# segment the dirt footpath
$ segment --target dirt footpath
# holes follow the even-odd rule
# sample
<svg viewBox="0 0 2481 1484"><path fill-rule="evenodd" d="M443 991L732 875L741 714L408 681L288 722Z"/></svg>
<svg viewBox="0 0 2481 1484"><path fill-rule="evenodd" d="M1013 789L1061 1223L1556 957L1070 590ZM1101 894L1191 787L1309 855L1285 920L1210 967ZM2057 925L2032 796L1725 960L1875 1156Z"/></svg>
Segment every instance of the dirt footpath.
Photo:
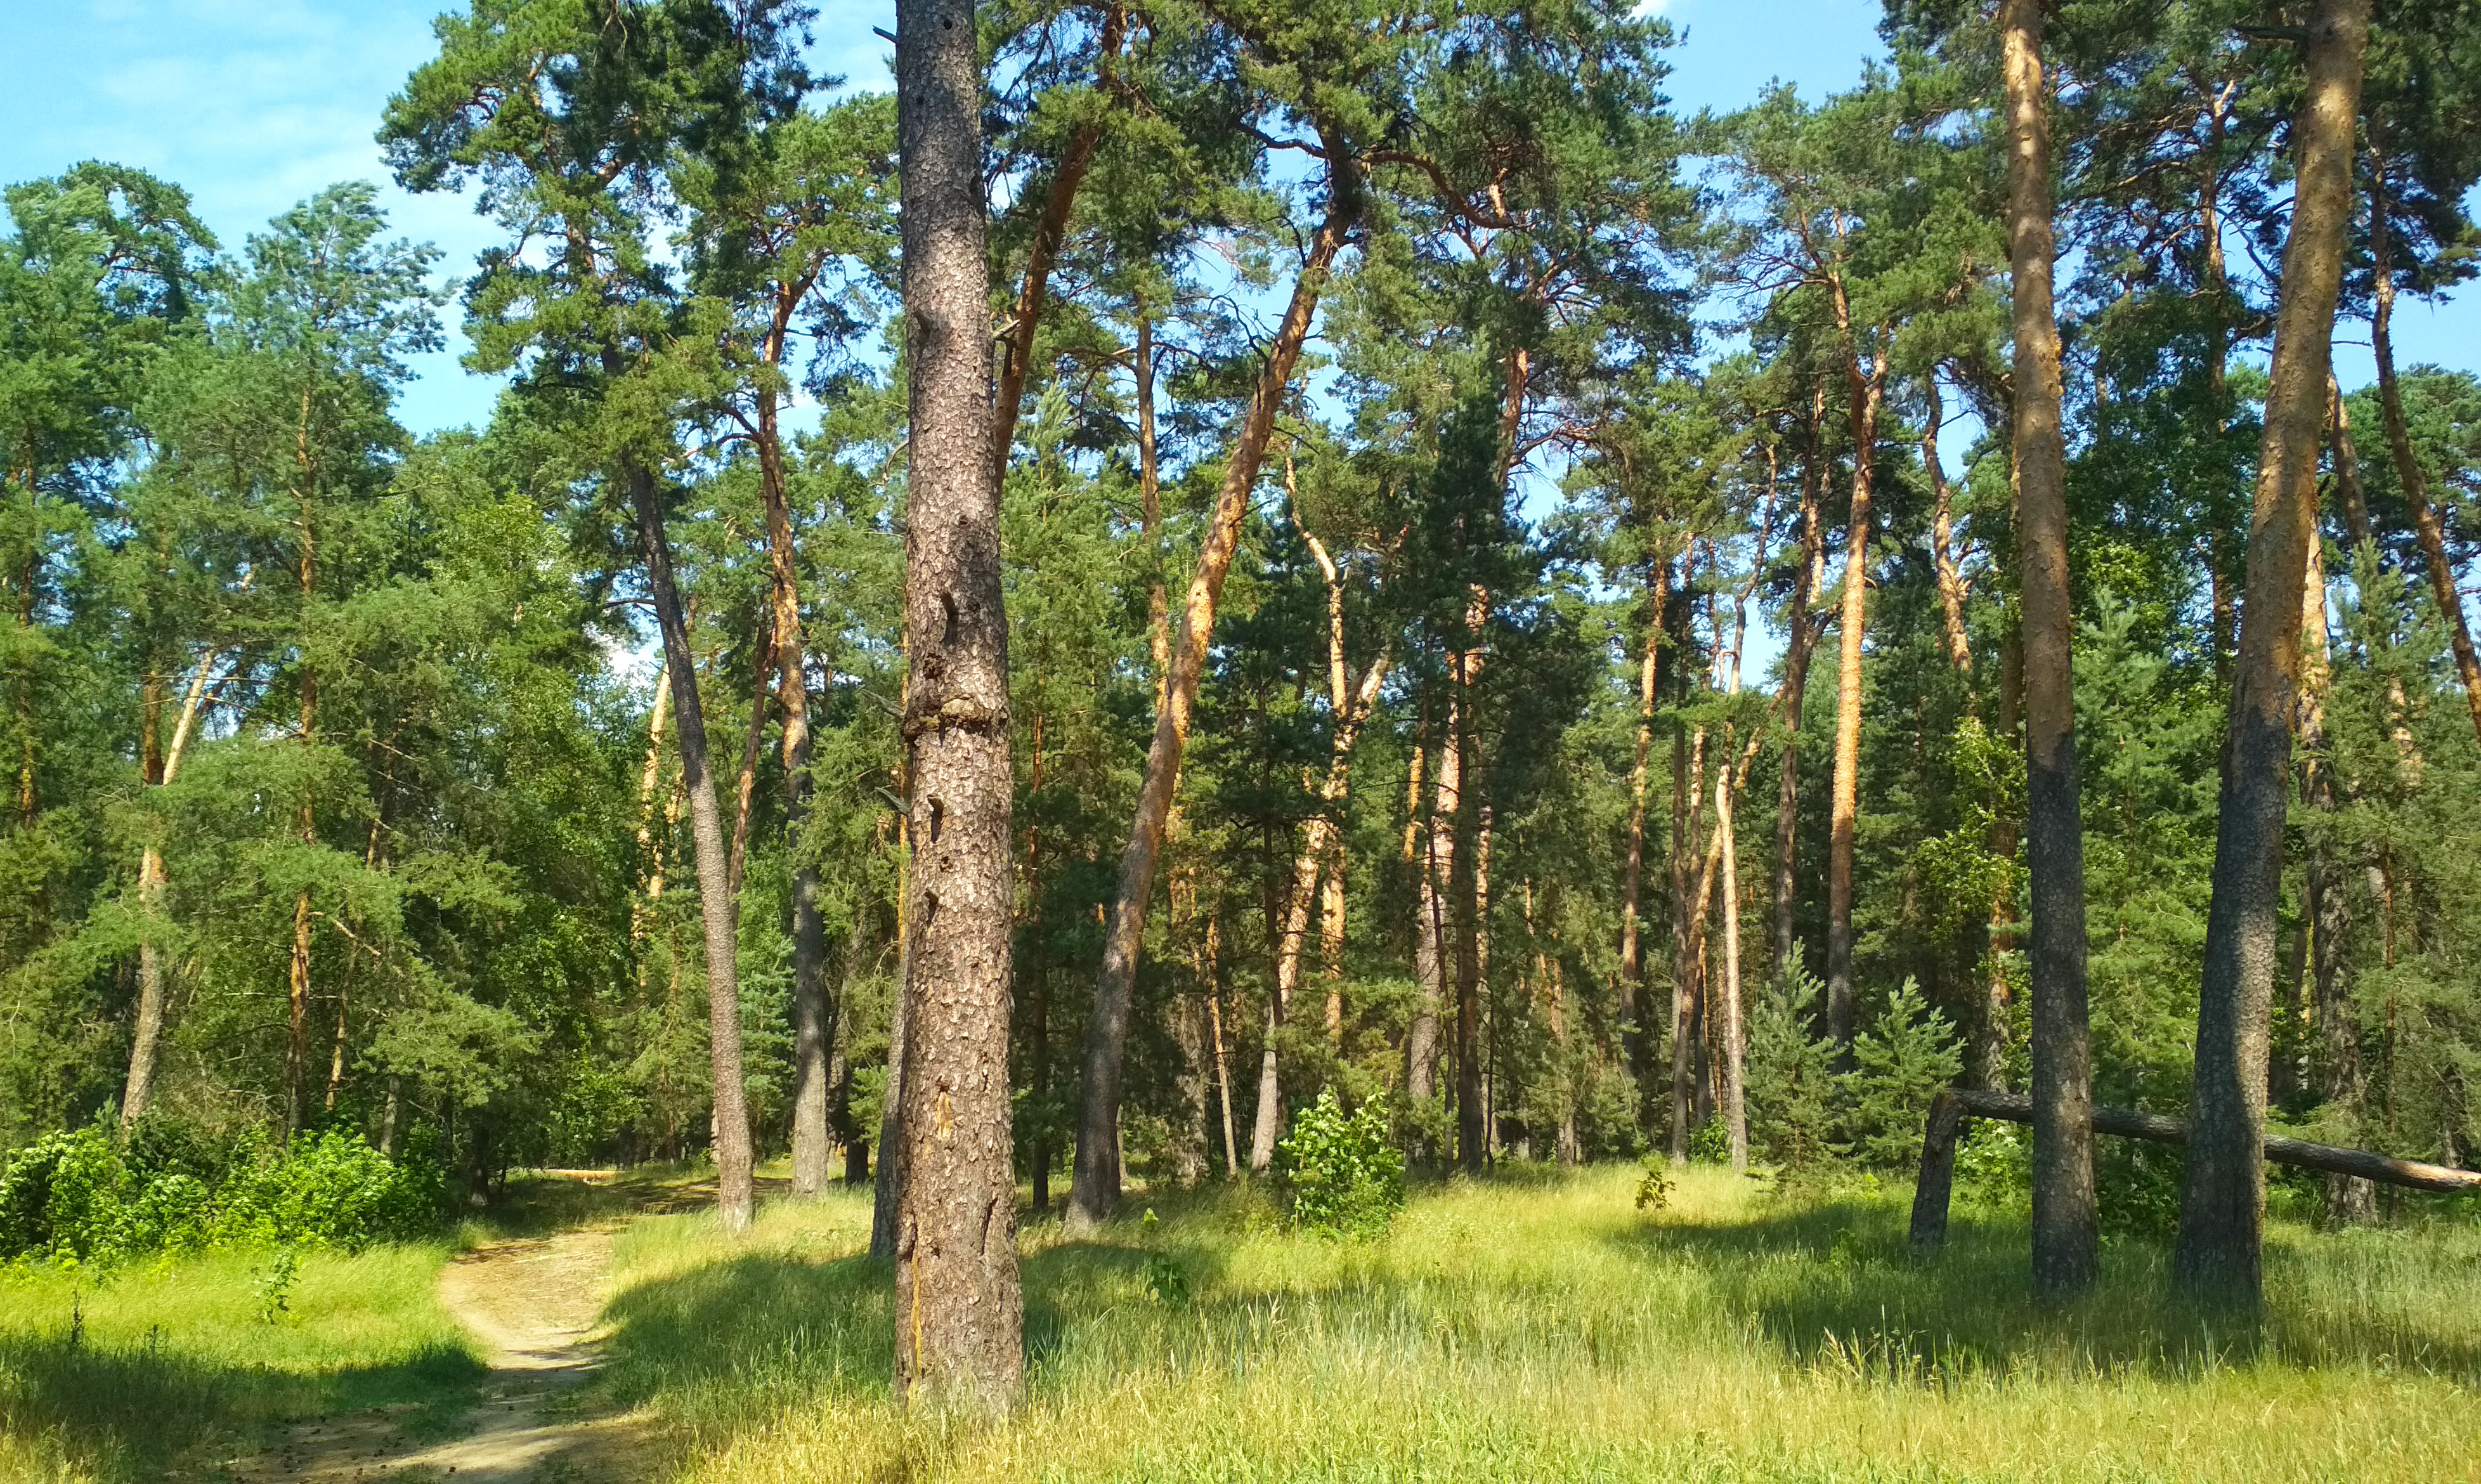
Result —
<svg viewBox="0 0 2481 1484"><path fill-rule="evenodd" d="M405 1438L398 1425L405 1407L297 1425L274 1449L231 1464L229 1476L242 1484L346 1484L351 1481L455 1480L457 1484L626 1480L643 1475L640 1431L626 1417L582 1417L566 1396L597 1367L594 1328L609 1272L613 1232L588 1228L543 1238L502 1242L462 1255L442 1271L438 1290L444 1306L482 1343L490 1371L482 1399L459 1420L454 1441L426 1444Z"/></svg>

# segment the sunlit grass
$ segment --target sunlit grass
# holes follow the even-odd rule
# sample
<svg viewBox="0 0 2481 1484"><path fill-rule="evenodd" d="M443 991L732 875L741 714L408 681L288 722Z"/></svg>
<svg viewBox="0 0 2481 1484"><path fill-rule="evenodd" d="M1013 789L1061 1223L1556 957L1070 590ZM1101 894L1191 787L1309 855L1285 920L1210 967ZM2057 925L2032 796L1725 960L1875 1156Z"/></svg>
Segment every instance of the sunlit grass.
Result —
<svg viewBox="0 0 2481 1484"><path fill-rule="evenodd" d="M2055 1311L2029 1297L2021 1224L1960 1213L1946 1253L1924 1264L1903 1251L1904 1191L1775 1197L1719 1170L1690 1171L1658 1212L1634 1209L1635 1172L1609 1169L1421 1189L1388 1239L1362 1246L1288 1235L1264 1200L1226 1191L1154 1198L1160 1223L1128 1220L1096 1242L1069 1242L1048 1222L1025 1233L1032 1403L1018 1421L985 1430L907 1421L890 1407L888 1274L865 1259L866 1197L770 1208L745 1242L727 1241L704 1215L659 1218L622 1237L610 1385L693 1437L696 1479L2026 1479L2434 1480L2473 1477L2481 1449L2481 1227L2450 1216L2412 1230L2329 1235L2278 1226L2269 1252L2269 1307L2255 1323L2182 1307L2167 1295L2162 1253L2148 1242L2115 1243L2096 1295Z"/></svg>
<svg viewBox="0 0 2481 1484"><path fill-rule="evenodd" d="M216 1445L246 1443L265 1424L417 1399L453 1406L482 1374L466 1338L436 1302L435 1280L448 1249L434 1245L382 1247L360 1255L303 1253L284 1292L284 1307L269 1319L268 1286L275 1262L272 1252L221 1252L109 1269L14 1265L0 1267L0 1480L153 1480L199 1467Z"/></svg>

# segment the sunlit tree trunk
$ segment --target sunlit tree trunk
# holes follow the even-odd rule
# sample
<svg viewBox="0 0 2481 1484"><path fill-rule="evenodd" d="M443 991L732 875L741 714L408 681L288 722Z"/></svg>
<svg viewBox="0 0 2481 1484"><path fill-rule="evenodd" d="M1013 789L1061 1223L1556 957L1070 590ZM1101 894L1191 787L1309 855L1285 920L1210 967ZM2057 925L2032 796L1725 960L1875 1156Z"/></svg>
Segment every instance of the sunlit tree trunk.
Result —
<svg viewBox="0 0 2481 1484"><path fill-rule="evenodd" d="M1118 1150L1120 1079L1138 956L1159 856L1173 804L1192 710L1212 638L1214 614L1262 462L1329 273L1358 216L1361 189L1343 140L1328 139L1328 204L1268 352L1220 484L1171 648L1164 688L1106 935L1093 1011L1089 1018L1076 1159L1067 1221L1072 1231L1091 1231L1116 1207L1121 1182Z"/></svg>
<svg viewBox="0 0 2481 1484"><path fill-rule="evenodd" d="M1863 667L1877 417L1888 370L1888 355L1883 347L1868 353L1865 370L1841 275L1829 279L1836 317L1844 344L1853 448L1852 495L1840 621L1841 625L1835 755L1831 801L1826 988L1828 1031L1841 1055L1848 1051L1853 1032L1854 983L1852 913L1864 682Z"/></svg>
<svg viewBox="0 0 2481 1484"><path fill-rule="evenodd" d="M140 855L139 893L144 924L140 944L140 995L135 1017L130 1059L118 1119L118 1135L123 1141L144 1113L151 1097L166 1014L167 997L163 957L158 939L168 879L166 863L152 827ZM153 777L141 780L150 788L170 787L177 777L210 688L210 675L222 653L211 649L202 655L187 686L171 738L158 760L149 746L146 761Z"/></svg>
<svg viewBox="0 0 2481 1484"><path fill-rule="evenodd" d="M2300 651L2301 585L2306 573L2306 543L2314 537L2315 487L2334 318L2344 264L2356 117L2369 13L2367 0L2318 0L2306 30L2306 83L2294 127L2299 168L2290 234L2285 252L2264 418L2263 451L2248 543L2248 590L2233 678L2191 1097L2191 1130L2174 1269L2183 1286L2256 1299L2261 1293L2262 1159L2269 1012Z"/></svg>
<svg viewBox="0 0 2481 1484"><path fill-rule="evenodd" d="M1018 1262L1008 1062L1013 888L1006 632L1000 554L980 123L983 85L971 0L899 0L896 47L909 419L904 604L908 683L902 728L910 765L906 807L913 846L903 993L907 1007L896 1243L896 1393L911 1408L991 1413L1011 1411L1023 1398L1023 1306Z"/></svg>

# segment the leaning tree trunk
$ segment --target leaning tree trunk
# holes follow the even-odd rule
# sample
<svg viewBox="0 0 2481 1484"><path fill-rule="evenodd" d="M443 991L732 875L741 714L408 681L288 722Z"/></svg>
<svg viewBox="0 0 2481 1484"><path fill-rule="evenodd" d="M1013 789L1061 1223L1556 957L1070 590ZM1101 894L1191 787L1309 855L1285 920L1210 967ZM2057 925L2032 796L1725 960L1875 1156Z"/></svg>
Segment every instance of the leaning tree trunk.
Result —
<svg viewBox="0 0 2481 1484"><path fill-rule="evenodd" d="M1120 1080L1137 963L1159 854L1174 801L1189 723L1212 636L1215 608L1232 561L1256 479L1330 270L1358 216L1360 189L1343 141L1328 138L1329 198L1323 222L1310 247L1255 389L1220 485L1179 623L1129 840L1124 849L1088 1028L1076 1159L1066 1221L1071 1231L1091 1231L1110 1215L1118 1199L1121 1178L1118 1140Z"/></svg>
<svg viewBox="0 0 2481 1484"><path fill-rule="evenodd" d="M709 767L703 715L694 662L673 567L657 482L650 471L633 460L623 472L633 502L650 598L658 619L676 716L675 738L691 817L707 969L718 1215L728 1232L746 1230L754 1209L753 1160L744 1091L733 899L729 885L729 848Z"/></svg>
<svg viewBox="0 0 2481 1484"><path fill-rule="evenodd" d="M2477 735L2481 735L2481 652L2476 652L2438 512L2429 496L2427 477L2413 449L2392 354L2391 321L2395 291L2391 266L2385 155L2381 154L2373 161L2370 197L2375 302L2372 317L2372 338L2385 432L2406 507L2413 520L2435 602L2439 608Z"/></svg>
<svg viewBox="0 0 2481 1484"><path fill-rule="evenodd" d="M2049 89L2042 61L2039 0L2005 0L2000 13L2008 126L2016 396L2013 420L2024 665L2027 846L2031 899L2032 1093L2034 1108L2032 1264L2037 1290L2056 1298L2087 1288L2098 1274L2098 1212L2091 1133L2091 1061L2087 1001L2079 783L2075 746L2072 653L2074 615L2070 589L2059 346L2051 291L2055 252L2048 112Z"/></svg>
<svg viewBox="0 0 2481 1484"><path fill-rule="evenodd" d="M909 759L907 816L914 848L910 874L898 1223L895 1392L908 1406L1003 1413L1021 1401L1023 1308L1017 1247L1008 1063L1013 889L1007 664L992 426L992 351L986 318L986 229L979 122L982 85L971 0L899 0L897 60L904 317L909 365L905 623L909 674L902 727Z"/></svg>
<svg viewBox="0 0 2481 1484"><path fill-rule="evenodd" d="M130 1060L118 1125L119 1138L125 1141L150 1101L165 1017L167 997L161 950L157 943L168 877L160 846L151 831L142 850L138 886L144 924L140 945L140 997L136 1011ZM149 784L157 789L175 782L209 688L209 675L221 652L211 649L202 655L187 688L172 737Z"/></svg>
<svg viewBox="0 0 2481 1484"><path fill-rule="evenodd" d="M2352 192L2350 165L2369 16L2368 0L2319 0L2307 30L2307 81L2295 125L2299 160L2292 224L2284 263L2260 462L2247 552L2247 589L2231 700L2191 1097L2192 1128L2173 1269L2184 1287L2256 1300L2261 1292L2262 1158L2270 1003L2301 638L2300 616L2306 543L2314 537L2316 487L2333 324L2343 268Z"/></svg>
<svg viewBox="0 0 2481 1484"><path fill-rule="evenodd" d="M1863 370L1840 276L1832 280L1838 322L1844 334L1854 450L1852 490L1841 619L1841 623L1835 758L1831 799L1826 1006L1829 1034L1841 1057L1848 1054L1853 1033L1854 1000L1852 914L1863 698L1863 642L1865 635L1876 420L1889 362L1883 347L1872 354L1868 371Z"/></svg>

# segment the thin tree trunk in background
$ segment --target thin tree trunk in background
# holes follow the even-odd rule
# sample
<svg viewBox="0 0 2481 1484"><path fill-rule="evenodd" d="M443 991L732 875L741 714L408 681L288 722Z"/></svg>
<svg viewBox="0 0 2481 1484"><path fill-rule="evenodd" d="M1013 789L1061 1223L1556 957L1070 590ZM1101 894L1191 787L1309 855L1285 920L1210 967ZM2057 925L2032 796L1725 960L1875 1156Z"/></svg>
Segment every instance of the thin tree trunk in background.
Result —
<svg viewBox="0 0 2481 1484"><path fill-rule="evenodd" d="M2340 872L2321 830L2311 827L2303 862L2308 969L2313 985L2311 1002L2324 1040L2321 1090L2327 1106L2353 1118L2353 1139L2357 1141L2362 1087L2358 1018L2342 968L2351 917ZM2321 542L2313 537L2308 544L2309 567L2303 586L2301 679L2298 711L2302 802L2329 822L2339 807L2338 792L2329 750L2326 712L2332 678L2328 639ZM2366 1180L2330 1174L2323 1180L2328 1219L2340 1223L2367 1221L2375 1216L2374 1185Z"/></svg>
<svg viewBox="0 0 2481 1484"><path fill-rule="evenodd" d="M1815 578L1824 558L1821 514L1825 475L1823 451L1824 385L1822 378L1813 381L1809 438L1803 452L1800 508L1802 541L1800 562L1786 610L1786 671L1781 692L1785 726L1784 751L1780 763L1772 903L1774 923L1772 973L1777 983L1788 985L1796 951L1794 925L1796 836L1800 730L1808 669L1818 631L1809 612L1815 596Z"/></svg>
<svg viewBox="0 0 2481 1484"><path fill-rule="evenodd" d="M1437 1092L1441 1019L1446 1011L1449 941L1456 845L1454 822L1461 809L1462 784L1461 756L1457 742L1462 730L1461 699L1451 686L1435 777L1432 807L1425 828L1419 900L1423 919L1420 926L1429 945L1426 965L1417 958L1417 969L1428 968L1408 1035L1408 1095L1418 1104L1426 1104ZM1460 668L1461 657L1450 656L1450 666Z"/></svg>
<svg viewBox="0 0 2481 1484"><path fill-rule="evenodd" d="M2276 926L2300 649L2300 615L2307 542L2314 537L2315 488L2334 317L2339 291L2352 193L2350 163L2369 14L2368 0L2318 0L2304 46L2307 81L2295 125L2299 160L2292 224L2283 271L2259 473L2248 544L2248 588L2231 701L2191 1098L2192 1128L2173 1270L2184 1287L2256 1300L2261 1293L2262 1151L2271 983L2277 965Z"/></svg>
<svg viewBox="0 0 2481 1484"><path fill-rule="evenodd" d="M660 899L663 887L663 853L667 841L657 841L652 829L656 811L655 790L661 779L663 749L670 702L667 663L659 668L650 712L647 751L640 782L640 820L636 835L640 855L649 863L648 888L643 897L631 904L631 944L643 943L654 904Z"/></svg>
<svg viewBox="0 0 2481 1484"><path fill-rule="evenodd" d="M1745 1036L1741 988L1737 878L1733 803L1733 781L1725 770L1718 773L1715 790L1716 832L1720 846L1724 961L1722 1112L1728 1133L1731 1166L1736 1172L1747 1169L1749 1153L1745 1099Z"/></svg>
<svg viewBox="0 0 2481 1484"><path fill-rule="evenodd" d="M980 125L983 87L972 0L899 0L897 58L903 283L909 417L904 599L908 683L902 728L909 763L910 873L898 1228L895 1393L910 1409L1011 1412L1023 1398L1023 1305L1017 1245L1008 1064L1013 893L1006 629L1001 564Z"/></svg>
<svg viewBox="0 0 2481 1484"><path fill-rule="evenodd" d="M1854 983L1852 913L1863 697L1863 664L1877 415L1889 360L1883 348L1872 353L1867 373L1863 371L1841 277L1831 280L1837 320L1844 340L1853 441L1853 484L1842 596L1837 725L1830 822L1827 1004L1828 1031L1840 1057L1847 1055L1853 1033Z"/></svg>
<svg viewBox="0 0 2481 1484"><path fill-rule="evenodd" d="M1653 737L1653 719L1658 673L1664 600L1668 585L1667 563L1648 560L1647 629L1639 672L1637 735L1630 777L1631 810L1623 888L1618 1002L1629 1067L1637 1101L1640 1126L1644 1123L1645 1083L1651 1069L1651 1039L1642 1021L1645 1012L1641 905L1648 767Z"/></svg>
<svg viewBox="0 0 2481 1484"><path fill-rule="evenodd" d="M1107 931L1087 1039L1075 1168L1067 1218L1071 1231L1089 1232L1110 1215L1122 1185L1118 1146L1120 1078L1138 958L1159 853L1173 806L1189 723L1213 632L1215 608L1235 552L1259 469L1331 268L1358 215L1360 188L1342 140L1329 140L1329 199L1323 223L1310 247L1284 318L1274 337L1220 485L1171 650L1164 688Z"/></svg>
<svg viewBox="0 0 2481 1484"><path fill-rule="evenodd" d="M1969 682L1973 674L1973 660L1963 612L1967 594L1952 542L1952 493L1940 461L1938 439L1944 411L1935 368L1926 378L1926 410L1921 438L1921 454L1933 495L1931 542L1943 632L1951 664Z"/></svg>
<svg viewBox="0 0 2481 1484"><path fill-rule="evenodd" d="M676 743L691 817L707 968L718 1216L728 1232L746 1230L754 1211L753 1160L744 1093L734 909L728 879L728 848L708 759L695 665L672 563L658 487L652 473L633 461L623 470L633 502L649 594L662 636L677 724Z"/></svg>
<svg viewBox="0 0 2481 1484"><path fill-rule="evenodd" d="M1236 1128L1222 1023L1217 967L1219 944L1219 919L1209 916L1204 941L1202 976L1207 987L1210 1027L1219 1099L1227 1179L1237 1178L1240 1171L1237 1151Z"/></svg>
<svg viewBox="0 0 2481 1484"><path fill-rule="evenodd" d="M2390 261L2391 246L2384 154L2374 159L2370 188L2371 230L2375 298L2372 318L2372 340L2386 437L2408 512L2412 517L2430 584L2467 697L2476 736L2481 736L2481 652L2477 654L2444 541L2441 518L2429 495L2427 476L2412 445L2392 354L2391 321L2395 292Z"/></svg>
<svg viewBox="0 0 2481 1484"><path fill-rule="evenodd" d="M136 1011L130 1060L118 1117L118 1135L124 1142L150 1102L165 1019L167 995L161 950L156 940L168 880L165 859L151 830L143 848L138 882L144 922L139 957L140 996ZM202 655L186 689L170 742L158 763L149 756L153 777L141 780L153 789L174 783L209 690L209 676L222 652L211 648Z"/></svg>
<svg viewBox="0 0 2481 1484"><path fill-rule="evenodd" d="M735 809L727 857L727 885L738 922L739 895L744 875L748 833L753 812L757 768L764 749L769 708L774 684L771 615L768 627L761 630L752 652L753 685L746 730L735 782Z"/></svg>
<svg viewBox="0 0 2481 1484"><path fill-rule="evenodd" d="M761 392L759 404L761 485L766 510L771 639L781 730L779 758L784 775L787 847L792 855L794 1054L791 1141L793 1192L801 1198L821 1194L830 1178L831 1138L829 1121L833 1018L825 988L825 938L819 898L818 868L803 845L812 790L810 766L813 744L808 716L807 643L801 612L797 556L775 397L770 387Z"/></svg>
<svg viewBox="0 0 2481 1484"><path fill-rule="evenodd" d="M2013 416L2026 706L2027 843L2031 898L2032 1094L2034 1109L2032 1263L2036 1289L2057 1298L2088 1288L2098 1275L2099 1233L2092 1142L2091 1052L2087 1003L2080 797L2074 732L2075 707L2072 658L2075 619L2070 585L2059 344L2051 290L2055 254L2049 119L2050 91L2042 61L2039 0L2005 0L2000 13L2008 127L2016 394Z"/></svg>
<svg viewBox="0 0 2481 1484"><path fill-rule="evenodd" d="M1476 689L1483 662L1481 646L1489 612L1488 595L1479 585L1473 586L1465 616L1464 640L1468 647L1456 657L1454 682L1457 690L1447 744L1456 762L1457 793L1453 811L1442 810L1453 849L1448 879L1457 930L1456 983L1458 1159L1467 1170L1478 1172L1486 1162L1487 1129L1480 1039L1481 993L1479 779L1477 775ZM1443 759L1442 785L1447 783L1448 769Z"/></svg>
<svg viewBox="0 0 2481 1484"><path fill-rule="evenodd" d="M1985 1090L2005 1091L2013 988L2007 976L2007 959L2017 933L2015 860L2018 843L2018 823L2000 807L1994 806L1985 834L1984 850L2003 863L1994 882L1990 914L1986 926L1987 955L1980 1022L1976 1028L1972 1070L1977 1082ZM2001 631L1996 725L2002 745L2013 748L2020 742L2024 668L2023 636L2014 625Z"/></svg>
<svg viewBox="0 0 2481 1484"><path fill-rule="evenodd" d="M1675 1165L1685 1164L1695 1094L1693 1056L1694 1014L1701 989L1696 976L1702 961L1703 904L1697 901L1689 857L1698 836L1704 791L1706 734L1702 726L1694 730L1692 742L1684 723L1675 729L1672 755L1672 822L1667 873L1671 891L1672 978L1669 1157Z"/></svg>
<svg viewBox="0 0 2481 1484"><path fill-rule="evenodd" d="M1330 1047L1340 1052L1344 1037L1344 956L1346 924L1346 901L1345 880L1348 846L1340 829L1333 840L1321 888L1321 974L1326 985L1325 1020Z"/></svg>

